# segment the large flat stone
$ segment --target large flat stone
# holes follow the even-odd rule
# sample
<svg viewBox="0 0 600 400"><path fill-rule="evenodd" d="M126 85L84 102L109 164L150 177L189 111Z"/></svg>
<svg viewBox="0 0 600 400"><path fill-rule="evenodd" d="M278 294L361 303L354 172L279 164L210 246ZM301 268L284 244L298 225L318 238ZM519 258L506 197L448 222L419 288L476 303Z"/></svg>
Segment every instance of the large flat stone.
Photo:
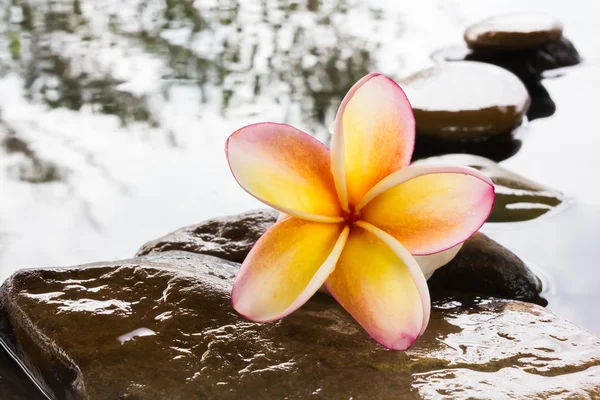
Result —
<svg viewBox="0 0 600 400"><path fill-rule="evenodd" d="M514 398L571 398L600 396L600 339L538 306L514 301L486 299L467 305L456 301L434 304L430 327L408 352L392 352L377 345L333 299L325 295L317 295L298 311L276 323L258 324L244 320L231 309L229 294L237 264L213 257L181 252L166 252L142 258L70 268L19 271L1 288L0 336L23 361L37 378L60 399L161 399L320 398L388 399L393 398L491 398L500 396Z"/></svg>

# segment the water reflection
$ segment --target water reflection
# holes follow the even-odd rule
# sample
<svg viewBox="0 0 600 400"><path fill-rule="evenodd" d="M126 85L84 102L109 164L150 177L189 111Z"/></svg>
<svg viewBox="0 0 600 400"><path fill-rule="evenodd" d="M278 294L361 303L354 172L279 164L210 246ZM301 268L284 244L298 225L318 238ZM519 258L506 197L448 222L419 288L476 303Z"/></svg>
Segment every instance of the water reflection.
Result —
<svg viewBox="0 0 600 400"><path fill-rule="evenodd" d="M0 152L10 157L0 163L7 189L37 205L32 215L7 222L18 233L1 265L16 259L22 265L82 262L100 258L125 256L147 239L147 213L152 207L118 216L110 204L163 203L158 209L171 215L155 227L156 234L217 214L230 213L257 204L224 179L228 175L222 154L222 144L228 132L257 119L289 122L328 141L327 123L333 119L338 103L353 83L372 69L372 52L377 51L378 41L353 34L347 22L359 13L368 21L382 19L377 7L369 5L354 7L344 0L331 3L282 1L217 1L201 4L191 1L135 1L129 2L0 0L3 15L0 36L10 42L0 49L0 92L8 94L0 100L0 111L4 117L0 134ZM34 254L24 252L30 242L34 214L54 229L52 234L91 239L88 249L72 250L68 241ZM23 209L16 199L5 199L2 210ZM190 196L187 181L197 175L200 188ZM109 256L97 246L99 240L113 242ZM15 181L44 184L43 188L16 186ZM179 210L172 210L172 201L179 203ZM180 193L186 201L175 200Z"/></svg>
<svg viewBox="0 0 600 400"><path fill-rule="evenodd" d="M549 307L559 314L596 332L600 332L600 320L590 316L597 315L597 298L600 285L600 275L596 273L597 267L597 239L600 235L600 207L594 206L573 200L564 210L524 223L503 224L502 228L494 224L489 224L484 228L484 232L516 253L526 261L534 264L537 268L537 273L551 278L543 294L549 302Z"/></svg>
<svg viewBox="0 0 600 400"><path fill-rule="evenodd" d="M511 157L517 153L523 143L516 133L507 133L475 141L463 140L465 141L446 140L435 138L431 138L418 135L416 139L415 149L413 160L446 154L461 153L471 154L485 157L497 162L502 161Z"/></svg>
<svg viewBox="0 0 600 400"><path fill-rule="evenodd" d="M2 122L0 119L0 148L3 148L8 156L15 155L19 160L10 166L8 174L19 180L31 183L47 183L61 180L63 174L55 164L42 159L34 152L26 141L16 135L15 131L8 128L2 129Z"/></svg>
<svg viewBox="0 0 600 400"><path fill-rule="evenodd" d="M140 337L156 335L156 332L150 329L146 328L139 328L132 331L117 337L117 340L122 344L123 344L128 341L132 340L138 337Z"/></svg>
<svg viewBox="0 0 600 400"><path fill-rule="evenodd" d="M311 127L320 128L350 86L370 70L373 45L350 34L335 22L348 11L348 3L343 0L320 7L317 1L303 5L293 2L275 2L263 1L250 6L231 1L219 1L209 6L196 5L191 1L138 1L116 9L107 2L95 6L94 2L40 1L34 5L24 0L14 0L9 10L12 66L23 74L28 95L33 99L42 101L50 106L79 110L85 105L91 105L95 111L119 116L122 122L143 121L158 125L145 95L123 87L123 82L113 68L90 51L106 52L105 46L116 46L116 41L129 41L131 46L141 45L146 52L161 56L166 62L160 89L166 96L169 86L184 82L199 85L203 103L220 102L222 114L237 113L240 105L256 103L261 96L288 105L289 113L298 113L301 120L312 121ZM98 11L106 19L107 27L113 35L107 43L93 31Z"/></svg>

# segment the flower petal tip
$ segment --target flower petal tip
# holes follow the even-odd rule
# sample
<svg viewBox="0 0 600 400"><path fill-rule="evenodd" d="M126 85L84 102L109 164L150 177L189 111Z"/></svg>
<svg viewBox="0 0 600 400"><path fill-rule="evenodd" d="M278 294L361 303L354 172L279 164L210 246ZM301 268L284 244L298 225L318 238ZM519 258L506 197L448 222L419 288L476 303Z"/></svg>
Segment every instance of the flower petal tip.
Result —
<svg viewBox="0 0 600 400"><path fill-rule="evenodd" d="M414 148L415 134L415 121L411 106L406 95L399 85L391 79L378 73L372 73L359 80L344 97L337 112L331 146L332 168L338 194L344 210L348 210L348 203L355 206L365 193L383 178L396 171L409 165Z"/></svg>
<svg viewBox="0 0 600 400"><path fill-rule="evenodd" d="M251 304L247 302L244 302L239 294L238 285L237 281L233 287L231 293L231 303L232 307L239 315L245 319L253 322L262 323L267 323L276 321L288 315L290 313L278 315L270 314L266 314L255 309L253 309Z"/></svg>
<svg viewBox="0 0 600 400"><path fill-rule="evenodd" d="M241 316L245 319L255 322L260 322L253 318L250 313L249 310L245 309L240 302L237 293L237 285L234 284L234 285L231 292L231 300L230 298L232 308Z"/></svg>
<svg viewBox="0 0 600 400"><path fill-rule="evenodd" d="M385 347L394 350L404 350L410 347L423 332L429 319L430 301L426 281L415 259L390 236L369 224L359 222L352 229L335 270L328 278L325 285L331 294L355 319L373 339ZM362 268L368 264L369 269Z"/></svg>
<svg viewBox="0 0 600 400"><path fill-rule="evenodd" d="M380 344L389 349L395 351L405 351L412 347L414 343L419 339L419 335L414 335L406 334L388 343L379 342Z"/></svg>
<svg viewBox="0 0 600 400"><path fill-rule="evenodd" d="M349 229L340 224L322 224L289 217L273 225L257 242L241 265L231 292L231 303L233 308L245 318L257 322L270 322L283 318L296 310L310 298L321 286L332 271L343 248Z"/></svg>

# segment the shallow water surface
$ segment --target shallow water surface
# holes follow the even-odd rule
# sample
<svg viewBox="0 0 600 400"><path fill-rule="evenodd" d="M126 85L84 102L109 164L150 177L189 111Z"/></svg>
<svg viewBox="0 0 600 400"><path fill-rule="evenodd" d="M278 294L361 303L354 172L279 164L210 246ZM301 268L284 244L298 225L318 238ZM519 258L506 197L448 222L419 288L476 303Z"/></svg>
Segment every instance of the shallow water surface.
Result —
<svg viewBox="0 0 600 400"><path fill-rule="evenodd" d="M600 3L586 1L486 1L470 0L405 2L351 1L248 1L76 0L0 0L0 280L22 267L63 265L130 257L144 241L212 216L244 211L261 205L238 187L227 168L222 145L229 134L245 124L263 121L288 122L328 142L327 128L345 91L361 76L376 69L397 80L434 63L431 54L446 47L463 45L462 32L472 22L491 15L522 10L541 10L558 16L565 25L565 33L585 59L583 65L549 73L543 84L557 108L551 117L537 119L519 128L509 152L499 157L505 167L566 194L564 204L534 221L485 225L485 231L525 259L545 281L549 307L590 329L600 333L600 320L595 310L600 301L600 249L596 244L600 229L600 207L596 155L600 144L595 117L600 75L600 29L596 20ZM477 147L490 158L506 150L494 141Z"/></svg>

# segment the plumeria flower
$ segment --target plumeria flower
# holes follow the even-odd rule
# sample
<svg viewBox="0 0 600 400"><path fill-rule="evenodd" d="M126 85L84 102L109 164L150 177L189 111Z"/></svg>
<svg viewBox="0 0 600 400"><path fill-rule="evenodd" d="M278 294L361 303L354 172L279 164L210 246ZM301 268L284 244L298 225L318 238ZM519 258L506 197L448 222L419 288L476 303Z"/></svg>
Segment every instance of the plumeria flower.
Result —
<svg viewBox="0 0 600 400"><path fill-rule="evenodd" d="M425 276L414 257L452 251L480 228L491 211L495 196L494 186L489 178L476 170L460 166L409 166L415 139L415 121L410 104L401 88L389 78L374 72L364 77L353 86L341 103L333 127L331 150L311 136L289 125L273 123L260 123L243 127L227 139L226 152L231 171L241 187L260 201L288 215L273 226L257 241L240 268L231 294L233 308L251 321L265 322L279 319L297 310L324 284L330 293L377 342L390 349L404 350L410 347L425 330L430 317L430 299ZM424 257L423 262L431 272L432 266Z"/></svg>

